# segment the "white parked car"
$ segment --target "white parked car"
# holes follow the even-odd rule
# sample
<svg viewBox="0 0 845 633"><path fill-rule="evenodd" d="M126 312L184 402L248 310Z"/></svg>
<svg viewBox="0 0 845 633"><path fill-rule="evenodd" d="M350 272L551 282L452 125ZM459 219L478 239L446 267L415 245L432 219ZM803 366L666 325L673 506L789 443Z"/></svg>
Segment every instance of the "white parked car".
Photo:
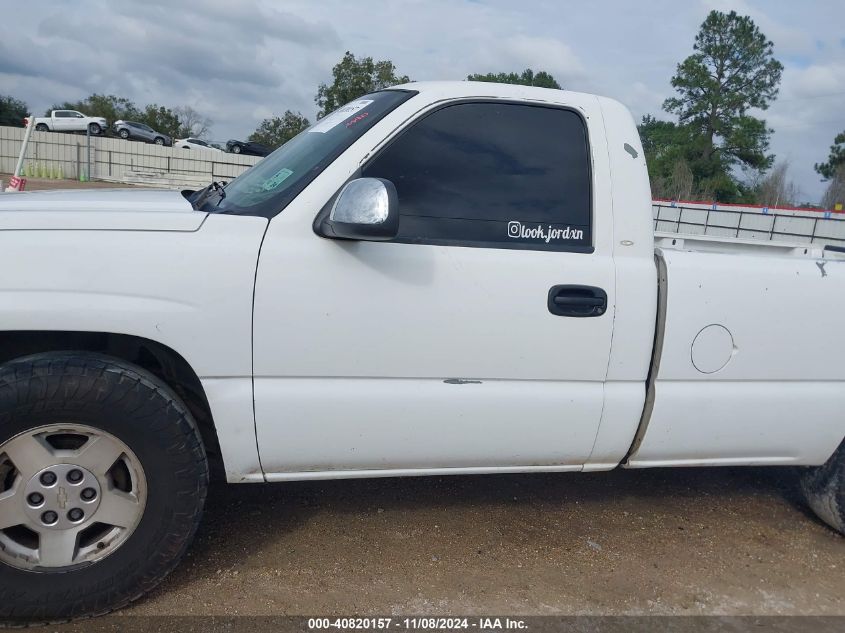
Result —
<svg viewBox="0 0 845 633"><path fill-rule="evenodd" d="M206 150L220 152L223 150L211 146L205 140L194 138L187 138L185 139L178 139L173 142L173 147L184 149L193 149Z"/></svg>
<svg viewBox="0 0 845 633"><path fill-rule="evenodd" d="M845 532L845 341L839 321L845 310L845 254L816 245L784 245L654 233L647 167L634 120L618 101L568 91L461 81L404 85L366 95L321 120L226 186L216 183L194 193L132 190L22 193L0 197L0 269L15 272L0 281L0 621L60 620L118 609L156 585L185 553L201 518L210 472L237 483L419 475L601 471L621 467L796 465L808 503L832 528Z"/></svg>
<svg viewBox="0 0 845 633"><path fill-rule="evenodd" d="M74 110L53 110L49 116L35 118L35 131L42 131L67 132L83 132L90 130L91 134L99 135L108 128L106 119L102 117L91 117Z"/></svg>

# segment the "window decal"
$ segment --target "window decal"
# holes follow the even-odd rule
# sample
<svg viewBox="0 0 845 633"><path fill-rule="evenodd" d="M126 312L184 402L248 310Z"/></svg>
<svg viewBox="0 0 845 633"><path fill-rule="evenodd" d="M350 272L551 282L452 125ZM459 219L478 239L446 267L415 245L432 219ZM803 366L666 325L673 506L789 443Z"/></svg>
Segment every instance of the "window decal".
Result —
<svg viewBox="0 0 845 633"><path fill-rule="evenodd" d="M584 237L584 233L582 229L574 229L570 226L558 226L537 224L536 226L526 226L522 222L513 220L508 223L507 233L509 237L519 239L540 240L548 244L552 241L569 241L574 240L581 241Z"/></svg>
<svg viewBox="0 0 845 633"><path fill-rule="evenodd" d="M309 133L323 133L327 132L373 102L373 99L359 99L348 104L335 111L322 119L308 130Z"/></svg>
<svg viewBox="0 0 845 633"><path fill-rule="evenodd" d="M266 180L261 187L263 191L270 191L275 189L285 180L291 175L293 174L293 171L287 168L282 168L271 177Z"/></svg>

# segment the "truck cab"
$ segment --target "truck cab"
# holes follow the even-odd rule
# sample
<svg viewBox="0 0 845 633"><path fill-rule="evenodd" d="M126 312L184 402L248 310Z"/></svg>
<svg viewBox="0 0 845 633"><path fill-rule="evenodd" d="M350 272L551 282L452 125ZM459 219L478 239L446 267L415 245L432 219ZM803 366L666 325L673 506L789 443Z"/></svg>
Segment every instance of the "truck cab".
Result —
<svg viewBox="0 0 845 633"><path fill-rule="evenodd" d="M586 463L611 465L624 456L642 411L656 317L656 277L645 164L631 116L615 102L577 93L475 84L417 84L354 101L342 115L371 116L381 100L400 101L327 168L269 224L256 279L255 336L256 424L262 463L271 478L287 478L291 472L324 469L351 475L427 470L477 472L504 469L581 470ZM376 241L327 239L320 227L341 186L358 177L392 182L398 194L396 235ZM300 139L303 147L348 135L368 119L349 124L338 117ZM279 407L310 423L304 426L278 424ZM612 146L606 142L606 120L626 131ZM601 300L600 310L578 311L586 292ZM618 429L604 444L595 445L601 427ZM276 165L267 162L249 177L259 180ZM332 437L330 446L315 440Z"/></svg>

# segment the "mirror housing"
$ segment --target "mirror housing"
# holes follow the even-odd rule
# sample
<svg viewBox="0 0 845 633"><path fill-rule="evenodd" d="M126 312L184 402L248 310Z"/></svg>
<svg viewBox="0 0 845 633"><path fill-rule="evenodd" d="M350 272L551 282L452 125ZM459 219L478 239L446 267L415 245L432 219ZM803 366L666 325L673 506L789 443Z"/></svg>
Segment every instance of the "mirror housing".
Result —
<svg viewBox="0 0 845 633"><path fill-rule="evenodd" d="M327 238L374 241L383 241L392 239L397 236L399 223L398 198L395 186L389 180L377 178L359 178L350 181L342 188L335 199L330 211L319 224L317 233Z"/></svg>

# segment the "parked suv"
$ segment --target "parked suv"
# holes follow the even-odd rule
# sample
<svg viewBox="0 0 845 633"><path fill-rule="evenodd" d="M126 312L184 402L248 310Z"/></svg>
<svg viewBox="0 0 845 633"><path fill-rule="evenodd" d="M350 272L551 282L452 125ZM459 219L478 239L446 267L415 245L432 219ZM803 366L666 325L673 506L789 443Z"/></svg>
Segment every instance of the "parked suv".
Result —
<svg viewBox="0 0 845 633"><path fill-rule="evenodd" d="M115 131L120 138L141 140L159 145L166 146L172 145L172 138L168 135L154 130L146 124L135 122L119 120L114 123Z"/></svg>

